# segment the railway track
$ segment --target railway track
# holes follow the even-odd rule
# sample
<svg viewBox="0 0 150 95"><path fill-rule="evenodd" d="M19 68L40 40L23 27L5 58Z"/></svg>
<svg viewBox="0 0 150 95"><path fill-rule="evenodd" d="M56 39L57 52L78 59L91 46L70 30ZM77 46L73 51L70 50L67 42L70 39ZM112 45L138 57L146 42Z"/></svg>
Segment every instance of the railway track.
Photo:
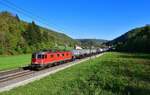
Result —
<svg viewBox="0 0 150 95"><path fill-rule="evenodd" d="M34 73L36 71L27 70L19 69L15 69L17 70L12 70L11 72L11 70L7 72L0 73L0 83L7 82L7 81L15 79L20 77Z"/></svg>
<svg viewBox="0 0 150 95"><path fill-rule="evenodd" d="M18 68L16 69L4 71L0 71L0 77L5 75L10 74L21 71L23 71L23 68Z"/></svg>

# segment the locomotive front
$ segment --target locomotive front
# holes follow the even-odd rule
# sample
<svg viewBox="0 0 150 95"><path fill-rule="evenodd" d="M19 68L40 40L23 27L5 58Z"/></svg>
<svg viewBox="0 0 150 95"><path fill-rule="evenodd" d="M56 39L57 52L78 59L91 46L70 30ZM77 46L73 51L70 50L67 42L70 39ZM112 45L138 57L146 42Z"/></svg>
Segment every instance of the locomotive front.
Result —
<svg viewBox="0 0 150 95"><path fill-rule="evenodd" d="M37 53L33 53L32 56L31 64L31 68L38 68L43 67L44 63L45 53L43 52L35 52Z"/></svg>

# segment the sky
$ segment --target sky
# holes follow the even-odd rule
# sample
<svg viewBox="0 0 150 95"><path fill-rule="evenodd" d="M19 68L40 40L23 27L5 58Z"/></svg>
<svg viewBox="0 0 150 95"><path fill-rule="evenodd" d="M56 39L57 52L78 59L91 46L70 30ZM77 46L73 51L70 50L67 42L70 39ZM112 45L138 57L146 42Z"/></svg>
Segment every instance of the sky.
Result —
<svg viewBox="0 0 150 95"><path fill-rule="evenodd" d="M28 22L35 21L37 24L59 32L64 33L68 35L73 38L78 39L88 38L93 39L102 39L111 40L136 27L140 27L150 23L150 0L0 0L0 11L8 11L14 14L16 14L23 20ZM16 9L16 5L20 10L20 8L26 11L26 13L21 12L23 11L18 11L18 9Z"/></svg>

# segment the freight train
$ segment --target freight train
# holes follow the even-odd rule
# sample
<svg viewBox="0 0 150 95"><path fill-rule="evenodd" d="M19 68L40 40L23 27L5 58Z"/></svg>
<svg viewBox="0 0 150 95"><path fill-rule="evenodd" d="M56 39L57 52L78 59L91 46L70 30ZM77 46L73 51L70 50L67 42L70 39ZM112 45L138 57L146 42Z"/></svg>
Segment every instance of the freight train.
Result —
<svg viewBox="0 0 150 95"><path fill-rule="evenodd" d="M101 53L107 50L105 49L82 49L80 50L64 51L42 51L36 52L32 54L32 58L30 68L35 69L40 69L53 66L56 65L68 62L70 62L76 59L80 59L86 57L87 57Z"/></svg>

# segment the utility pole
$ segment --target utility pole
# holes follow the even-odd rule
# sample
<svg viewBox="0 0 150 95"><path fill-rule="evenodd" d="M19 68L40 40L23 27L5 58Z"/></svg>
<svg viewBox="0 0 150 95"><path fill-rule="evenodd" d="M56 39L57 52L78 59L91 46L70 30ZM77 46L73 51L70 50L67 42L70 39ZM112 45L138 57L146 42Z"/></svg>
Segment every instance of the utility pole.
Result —
<svg viewBox="0 0 150 95"><path fill-rule="evenodd" d="M91 59L92 55L91 52L92 54L92 39L90 42L90 58L89 62L91 65L92 57Z"/></svg>

